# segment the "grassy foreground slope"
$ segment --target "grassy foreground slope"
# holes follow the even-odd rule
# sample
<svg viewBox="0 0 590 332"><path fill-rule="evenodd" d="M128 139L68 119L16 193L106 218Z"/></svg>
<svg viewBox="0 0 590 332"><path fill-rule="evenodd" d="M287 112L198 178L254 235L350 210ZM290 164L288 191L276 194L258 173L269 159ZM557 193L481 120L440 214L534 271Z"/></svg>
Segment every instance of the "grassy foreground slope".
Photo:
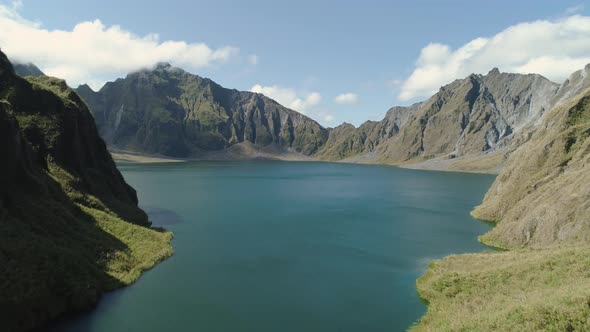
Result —
<svg viewBox="0 0 590 332"><path fill-rule="evenodd" d="M0 187L0 331L21 331L38 327L63 314L87 308L95 304L102 293L133 282L141 273L172 253L169 243L172 237L170 233L152 229L146 215L137 205L137 194L122 178L98 133L92 117L85 104L62 80L46 77L32 78L28 81L16 76L11 65L4 54L0 52Z"/></svg>
<svg viewBox="0 0 590 332"><path fill-rule="evenodd" d="M413 329L419 331L457 331L461 330L490 331L590 331L590 91L587 90L565 103L554 108L530 140L514 153L486 196L483 203L473 213L476 217L497 222L497 227L480 238L483 242L512 250L503 252L451 256L432 263L428 271L417 283L419 293L429 304L428 312Z"/></svg>
<svg viewBox="0 0 590 332"><path fill-rule="evenodd" d="M586 246L576 247L551 248L450 256L440 261L433 262L428 271L417 283L419 293L429 304L428 312L412 330L420 331L590 331L590 247Z"/></svg>

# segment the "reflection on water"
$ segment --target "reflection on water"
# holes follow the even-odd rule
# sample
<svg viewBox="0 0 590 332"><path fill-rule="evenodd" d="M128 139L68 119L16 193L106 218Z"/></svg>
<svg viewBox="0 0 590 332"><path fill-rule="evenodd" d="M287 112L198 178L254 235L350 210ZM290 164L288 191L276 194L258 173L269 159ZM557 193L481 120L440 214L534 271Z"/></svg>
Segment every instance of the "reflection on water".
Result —
<svg viewBox="0 0 590 332"><path fill-rule="evenodd" d="M183 222L182 218L175 212L171 210L163 208L152 206L140 206L148 215L149 219L152 223L152 226L156 227L163 226L179 224Z"/></svg>

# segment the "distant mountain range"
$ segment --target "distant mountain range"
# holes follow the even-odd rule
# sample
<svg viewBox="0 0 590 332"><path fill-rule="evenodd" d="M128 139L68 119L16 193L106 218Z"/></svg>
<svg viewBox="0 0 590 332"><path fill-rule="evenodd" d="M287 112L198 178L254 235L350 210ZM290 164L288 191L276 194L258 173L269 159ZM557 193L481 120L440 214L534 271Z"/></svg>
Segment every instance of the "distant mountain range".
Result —
<svg viewBox="0 0 590 332"><path fill-rule="evenodd" d="M382 121L367 121L358 127L345 123L334 128L325 128L309 118L285 107L260 94L226 89L211 81L166 64L160 64L152 70L143 70L106 84L100 91L94 92L86 85L76 89L93 111L102 137L113 147L141 152L188 158L220 158L243 159L261 157L282 159L299 157L314 160L388 164L414 168L499 173L509 159L508 168L501 173L482 205L475 210L475 215L485 220L528 220L530 230L523 230L524 223L517 223L518 231L499 234L503 227L497 227L487 238L508 247L537 243L546 244L557 240L552 235L563 225L550 221L544 238L538 238L541 226L535 205L523 198L535 188L543 188L542 178L557 177L551 172L584 164L586 132L573 124L586 119L586 111L572 111L584 107L590 85L590 65L575 72L562 84L552 82L540 75L501 73L496 67L485 75L473 74L444 86L428 100L405 107L392 107ZM530 208L516 207L519 201L528 202ZM522 173L539 168L536 176ZM584 151L578 159L574 158L577 148ZM518 190L511 185L522 182ZM524 210L534 214L523 216ZM545 155L549 149L553 149L550 156Z"/></svg>
<svg viewBox="0 0 590 332"><path fill-rule="evenodd" d="M407 107L392 107L382 121L368 121L357 128L345 123L334 128L324 128L315 121L260 94L226 89L209 79L203 78L167 64L160 64L153 69L131 73L125 78L108 83L97 93L84 84L76 89L92 110L102 137L112 147L136 152L184 158L207 159L247 159L261 157L283 159L304 159L400 165L419 168L490 172L498 172L509 154L526 140L548 111L589 85L586 68L575 74L561 86L533 73L527 75L503 73L494 68L486 75L472 75L448 84L427 100Z"/></svg>
<svg viewBox="0 0 590 332"><path fill-rule="evenodd" d="M249 159L254 158L303 159L401 165L416 168L487 172L498 173L509 154L526 141L540 123L546 112L589 86L588 67L575 73L561 86L533 73L527 75L502 73L496 67L486 75L472 75L448 84L427 100L407 107L392 107L382 121L367 121L357 128L347 122L334 128L324 128L315 121L260 94L227 89L209 80L164 63L151 70L144 70L129 74L126 78L108 83L96 93L86 84L75 89L89 106L94 115L100 134L111 147L135 152L183 158L206 159ZM15 65L15 71L22 76L38 76L44 74L33 64Z"/></svg>
<svg viewBox="0 0 590 332"><path fill-rule="evenodd" d="M358 127L345 123L334 128L325 128L308 117L285 107L261 94L227 89L206 78L200 77L163 62L150 70L142 70L108 83L96 93L87 85L81 85L76 90L92 110L100 134L110 147L134 152L190 159L251 159L255 158L296 159L388 164L415 168L498 173L512 152L527 141L542 121L547 112L590 86L590 65L574 73L561 85L552 82L540 75L501 73L496 67L486 75L473 74L444 86L429 99L411 106L390 108L382 121L367 121ZM16 64L15 71L20 76L36 76L45 75L33 64Z"/></svg>
<svg viewBox="0 0 590 332"><path fill-rule="evenodd" d="M33 64L13 66L0 51L0 156L0 264L5 270L0 288L0 327L15 332L40 327L52 318L92 306L103 292L134 282L140 273L171 254L171 234L151 227L144 212L139 208L135 191L123 180L105 146L138 152L196 159L242 159L259 158L300 159L389 164L420 168L500 173L481 204L473 212L474 217L498 223L481 241L505 249L531 248L506 253L461 255L435 263L417 285L421 295L430 302L429 311L416 329L460 329L491 330L505 327L507 321L516 320L516 329L525 330L547 325L547 312L555 313L549 321L556 330L586 330L588 297L575 286L588 285L585 265L590 237L590 168L590 65L574 73L561 86L538 75L507 74L494 69L485 75L472 75L446 85L427 100L410 106L391 108L382 121L368 121L357 128L347 123L326 129L313 120L262 95L223 88L213 82L164 63L106 84L98 93L83 84L75 92L62 80L46 76ZM554 303L549 312L544 303ZM481 320L489 313L493 320Z"/></svg>

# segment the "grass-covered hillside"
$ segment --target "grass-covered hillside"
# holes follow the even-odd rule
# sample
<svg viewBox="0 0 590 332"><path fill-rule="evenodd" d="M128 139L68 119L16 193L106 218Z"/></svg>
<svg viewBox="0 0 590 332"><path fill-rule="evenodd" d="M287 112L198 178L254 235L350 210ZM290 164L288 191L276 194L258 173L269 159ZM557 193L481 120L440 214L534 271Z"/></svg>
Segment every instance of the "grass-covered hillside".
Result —
<svg viewBox="0 0 590 332"><path fill-rule="evenodd" d="M92 117L83 101L61 80L45 77L32 78L28 81L16 76L13 68L4 54L0 52L0 154L2 158L0 165L0 279L0 331L21 331L41 326L55 317L94 305L102 293L133 282L141 273L172 253L169 243L172 237L170 233L152 229L145 213L137 207L137 194L122 178L98 133Z"/></svg>
<svg viewBox="0 0 590 332"><path fill-rule="evenodd" d="M429 303L428 312L412 330L420 331L590 331L590 246L575 246L573 247L556 247L534 250L522 250L450 256L441 261L433 262L425 275L418 280L417 285L420 295Z"/></svg>
<svg viewBox="0 0 590 332"><path fill-rule="evenodd" d="M544 123L527 143L517 150L486 195L482 204L473 211L474 217L498 222L497 227L482 238L484 242L507 248L527 247L542 247L556 243L568 244L573 242L590 243L590 90L586 90L574 98L558 106L548 114Z"/></svg>
<svg viewBox="0 0 590 332"><path fill-rule="evenodd" d="M500 252L451 256L432 263L428 271L417 283L419 293L429 304L428 312L413 329L420 331L590 331L590 91L586 91L553 109L530 140L514 153L486 196L482 205L474 211L474 216L497 222L497 226L481 238L483 242L512 250Z"/></svg>

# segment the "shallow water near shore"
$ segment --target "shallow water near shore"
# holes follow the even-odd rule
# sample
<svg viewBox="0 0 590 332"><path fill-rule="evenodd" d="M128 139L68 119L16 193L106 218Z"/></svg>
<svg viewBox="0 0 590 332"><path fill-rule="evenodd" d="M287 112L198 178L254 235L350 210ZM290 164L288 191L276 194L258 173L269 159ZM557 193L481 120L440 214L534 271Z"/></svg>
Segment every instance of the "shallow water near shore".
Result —
<svg viewBox="0 0 590 332"><path fill-rule="evenodd" d="M426 269L430 261L450 254L490 250L477 242L477 237L490 229L489 225L474 220L468 213L481 199L495 178L490 175L421 171L382 166L300 162L253 161L249 162L198 162L155 164L119 164L124 177L138 192L140 204L148 213L156 226L162 226L174 232L174 256L149 271L135 284L104 296L96 309L61 323L51 331L399 331L406 329L427 310L416 293L415 281Z"/></svg>

